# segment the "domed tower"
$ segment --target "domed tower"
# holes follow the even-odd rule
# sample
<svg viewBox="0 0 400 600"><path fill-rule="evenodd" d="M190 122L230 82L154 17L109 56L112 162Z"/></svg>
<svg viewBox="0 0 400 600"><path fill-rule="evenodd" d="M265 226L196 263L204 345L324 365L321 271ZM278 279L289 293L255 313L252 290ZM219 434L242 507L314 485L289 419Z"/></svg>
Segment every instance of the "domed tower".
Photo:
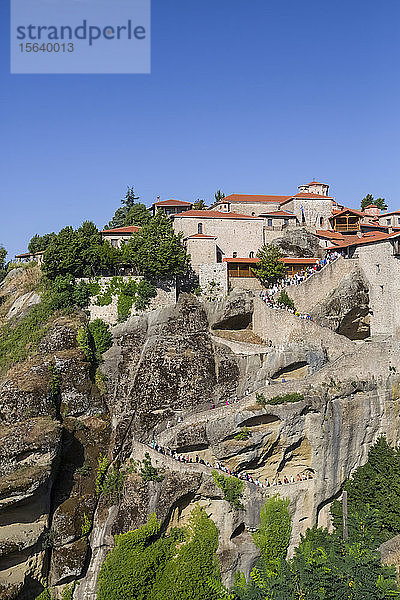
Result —
<svg viewBox="0 0 400 600"><path fill-rule="evenodd" d="M330 185L315 181L311 181L310 183L298 186L299 192L302 193L311 193L316 194L322 196L329 196L329 186Z"/></svg>

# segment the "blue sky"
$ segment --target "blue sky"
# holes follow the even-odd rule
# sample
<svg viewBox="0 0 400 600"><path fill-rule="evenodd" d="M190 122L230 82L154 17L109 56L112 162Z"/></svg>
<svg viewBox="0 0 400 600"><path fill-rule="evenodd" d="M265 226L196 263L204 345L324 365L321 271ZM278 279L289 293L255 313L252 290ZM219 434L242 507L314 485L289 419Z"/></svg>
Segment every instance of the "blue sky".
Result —
<svg viewBox="0 0 400 600"><path fill-rule="evenodd" d="M285 0L152 0L152 75L9 75L9 25L8 0L0 0L0 190L1 204L0 241L12 255L25 249L30 237L90 219L101 228L111 217L129 185L133 185L142 201L149 205L157 196L186 200L211 199L218 188L228 193L295 194L298 185L316 179L330 184L332 194L345 205L356 206L366 193L387 198L391 209L400 208L399 154L400 124L399 32L400 4L395 0L378 3L367 0L326 2Z"/></svg>

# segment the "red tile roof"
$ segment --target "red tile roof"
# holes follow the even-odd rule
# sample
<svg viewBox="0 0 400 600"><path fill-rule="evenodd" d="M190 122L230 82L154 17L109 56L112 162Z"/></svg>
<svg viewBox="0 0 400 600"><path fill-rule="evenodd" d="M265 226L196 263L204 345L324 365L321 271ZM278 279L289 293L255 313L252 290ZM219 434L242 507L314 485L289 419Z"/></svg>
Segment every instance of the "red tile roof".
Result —
<svg viewBox="0 0 400 600"><path fill-rule="evenodd" d="M210 210L189 210L184 212L173 215L170 216L173 218L181 217L188 218L193 217L200 218L219 218L242 219L260 219L260 217L256 217L248 215L241 214L233 212L226 212Z"/></svg>
<svg viewBox="0 0 400 600"><path fill-rule="evenodd" d="M345 238L343 241L335 242L335 248L345 248L351 246L356 246L385 240L389 238L400 234L396 232L396 233L389 234L379 231L370 231L372 232L365 233L361 236L353 235L347 235L343 237Z"/></svg>
<svg viewBox="0 0 400 600"><path fill-rule="evenodd" d="M231 194L223 199L220 203L233 202L237 202L260 203L266 203L270 202L273 203L277 203L284 202L292 198L292 196L274 195L258 195L236 194Z"/></svg>
<svg viewBox="0 0 400 600"><path fill-rule="evenodd" d="M296 215L293 213L281 210L277 210L279 211L275 211L267 213L261 213L266 216L277 217L289 217L296 218Z"/></svg>
<svg viewBox="0 0 400 600"><path fill-rule="evenodd" d="M248 263L252 264L256 263L260 261L260 259L256 257L252 258L223 258L223 262L230 263L243 263L248 264Z"/></svg>
<svg viewBox="0 0 400 600"><path fill-rule="evenodd" d="M44 254L45 251L43 250L44 251L39 251L31 253L29 252L17 255L15 255L15 258L24 258L32 256L35 256L39 254L41 255Z"/></svg>
<svg viewBox="0 0 400 600"><path fill-rule="evenodd" d="M326 196L324 195L306 192L299 192L299 193L293 196L293 198L302 198L309 199L307 198L324 199L329 199L333 200L333 197Z"/></svg>
<svg viewBox="0 0 400 600"><path fill-rule="evenodd" d="M217 239L217 236L216 236L201 234L197 233L199 234L194 234L187 237L187 239L191 238L202 239Z"/></svg>
<svg viewBox="0 0 400 600"><path fill-rule="evenodd" d="M344 239L344 237L341 233L329 230L317 230L316 233L317 237L321 237L331 239L340 239L338 240Z"/></svg>
<svg viewBox="0 0 400 600"><path fill-rule="evenodd" d="M365 217L365 213L364 213L361 211L354 209L346 207L339 211L334 210L333 209L332 214L336 219L336 217L341 215L347 212L349 212L357 216L364 217Z"/></svg>
<svg viewBox="0 0 400 600"><path fill-rule="evenodd" d="M132 225L134 226L126 226L110 229L105 229L100 232L103 234L125 234L134 233L138 231L139 231L140 227L136 226Z"/></svg>
<svg viewBox="0 0 400 600"><path fill-rule="evenodd" d="M285 264L300 264L309 265L314 264L321 259L315 258L306 258L288 257L284 257L279 260ZM256 258L223 258L223 262L232 263L249 263L251 264L259 262L260 258L254 257Z"/></svg>
<svg viewBox="0 0 400 600"><path fill-rule="evenodd" d="M393 215L400 214L400 210L395 210L397 211L393 211L388 213L382 213L380 216L379 214L380 218Z"/></svg>
<svg viewBox="0 0 400 600"><path fill-rule="evenodd" d="M184 201L179 200L169 199L170 200L158 201L154 203L153 202L153 206L190 206L193 204L192 203Z"/></svg>
<svg viewBox="0 0 400 600"><path fill-rule="evenodd" d="M329 184L325 184L317 181L312 181L309 183L305 185L312 185L316 184L321 185L327 185Z"/></svg>
<svg viewBox="0 0 400 600"><path fill-rule="evenodd" d="M316 264L317 261L321 259L317 258L305 258L289 257L285 257L280 259L279 260L285 264L303 264L307 265Z"/></svg>

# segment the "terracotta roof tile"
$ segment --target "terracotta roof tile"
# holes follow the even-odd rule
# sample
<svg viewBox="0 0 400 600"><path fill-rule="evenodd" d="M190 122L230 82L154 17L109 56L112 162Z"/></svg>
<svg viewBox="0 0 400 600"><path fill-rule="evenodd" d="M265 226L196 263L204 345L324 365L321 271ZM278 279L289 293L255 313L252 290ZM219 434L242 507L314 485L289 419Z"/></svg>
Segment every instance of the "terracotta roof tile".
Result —
<svg viewBox="0 0 400 600"><path fill-rule="evenodd" d="M188 218L193 217L200 218L216 218L239 219L260 219L260 217L256 217L248 215L241 214L233 212L226 212L210 210L189 210L175 215L171 215L173 219L179 217L182 218Z"/></svg>
<svg viewBox="0 0 400 600"><path fill-rule="evenodd" d="M191 206L192 204L193 203L179 200L169 199L170 200L158 201L154 203L153 202L153 206Z"/></svg>
<svg viewBox="0 0 400 600"><path fill-rule="evenodd" d="M286 201L292 198L292 196L276 195L258 195L236 194L231 194L223 199L220 203L231 202L237 202L260 203L267 203L269 202L274 203L278 203Z"/></svg>
<svg viewBox="0 0 400 600"><path fill-rule="evenodd" d="M138 231L139 231L140 227L138 226L122 226L124 227L120 227L111 229L105 229L100 232L103 234L123 234L134 233Z"/></svg>
<svg viewBox="0 0 400 600"><path fill-rule="evenodd" d="M323 195L319 194L312 193L306 192L301 192L292 197L297 198L302 198L309 199L307 198L324 199L328 199L333 200L333 197Z"/></svg>

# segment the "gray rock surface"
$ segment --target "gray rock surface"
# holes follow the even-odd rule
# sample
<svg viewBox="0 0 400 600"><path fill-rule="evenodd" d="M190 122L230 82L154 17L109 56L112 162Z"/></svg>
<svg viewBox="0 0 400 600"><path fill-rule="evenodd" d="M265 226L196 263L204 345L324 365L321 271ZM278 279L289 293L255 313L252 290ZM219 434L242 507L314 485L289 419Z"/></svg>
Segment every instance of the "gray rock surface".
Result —
<svg viewBox="0 0 400 600"><path fill-rule="evenodd" d="M283 236L273 240L272 244L280 248L285 256L304 257L311 257L322 256L323 251L320 246L319 239L313 234L305 228L298 228L300 229L287 230Z"/></svg>

